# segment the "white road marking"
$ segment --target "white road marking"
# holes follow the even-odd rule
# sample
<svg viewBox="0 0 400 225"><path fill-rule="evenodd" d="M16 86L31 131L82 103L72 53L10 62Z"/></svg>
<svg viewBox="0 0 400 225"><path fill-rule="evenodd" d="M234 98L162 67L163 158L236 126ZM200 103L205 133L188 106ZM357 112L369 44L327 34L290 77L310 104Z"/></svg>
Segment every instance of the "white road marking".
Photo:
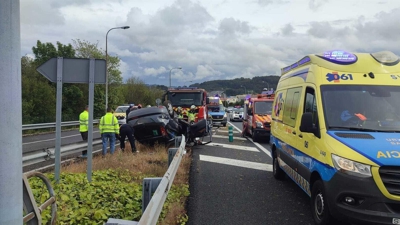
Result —
<svg viewBox="0 0 400 225"><path fill-rule="evenodd" d="M264 163L260 163L245 161L241 160L231 159L219 157L210 156L204 155L200 155L200 160L203 161L217 163L228 165L241 167L266 171L272 172L272 165Z"/></svg>
<svg viewBox="0 0 400 225"><path fill-rule="evenodd" d="M214 133L212 137L215 138L224 138L228 139L229 137L230 136L220 135L214 135ZM247 138L239 137L234 136L234 141L235 139L240 140L247 140Z"/></svg>
<svg viewBox="0 0 400 225"><path fill-rule="evenodd" d="M251 151L255 152L259 152L259 151L256 147L252 147L236 145L225 144L212 142L206 145L211 146L213 146L227 148L239 150Z"/></svg>
<svg viewBox="0 0 400 225"><path fill-rule="evenodd" d="M56 139L54 138L50 139L35 141L31 142L23 143L23 145L37 143L49 141L53 141ZM81 136L81 134L77 134L75 135L63 136L60 138L66 138L78 136ZM92 133L97 133L100 131L95 131Z"/></svg>
<svg viewBox="0 0 400 225"><path fill-rule="evenodd" d="M255 142L251 139L247 139L253 143L261 150L271 158L272 158L270 151L265 148L258 143ZM231 125L241 133L243 132L237 127L233 124L229 122L227 122Z"/></svg>

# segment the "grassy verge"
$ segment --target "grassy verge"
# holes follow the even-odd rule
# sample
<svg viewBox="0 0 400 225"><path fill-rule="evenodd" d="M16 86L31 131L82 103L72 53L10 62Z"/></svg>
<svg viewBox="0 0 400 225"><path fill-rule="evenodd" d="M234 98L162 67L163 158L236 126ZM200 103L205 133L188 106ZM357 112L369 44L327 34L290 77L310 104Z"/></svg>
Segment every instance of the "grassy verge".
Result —
<svg viewBox="0 0 400 225"><path fill-rule="evenodd" d="M93 168L92 183L88 182L86 176L86 161L75 162L62 168L62 172L58 185L54 181L54 177L53 173L47 173L46 175L51 181L57 197L57 224L104 224L108 218L115 218L139 221L142 213L141 207L142 203L142 182L144 177L163 177L168 168L168 149L163 146L148 147L138 144L137 146L139 153L133 154L129 151L124 152L118 151L113 155L108 155L104 158L100 156L93 158ZM186 198L189 196L189 186L188 182L190 165L191 161L190 151L183 157L172 186L159 219L159 224L166 225L185 224L188 218L185 209ZM40 180L33 178L29 180L36 200L40 204L46 200L49 196L44 185ZM50 220L50 210L48 209L42 213L44 225Z"/></svg>

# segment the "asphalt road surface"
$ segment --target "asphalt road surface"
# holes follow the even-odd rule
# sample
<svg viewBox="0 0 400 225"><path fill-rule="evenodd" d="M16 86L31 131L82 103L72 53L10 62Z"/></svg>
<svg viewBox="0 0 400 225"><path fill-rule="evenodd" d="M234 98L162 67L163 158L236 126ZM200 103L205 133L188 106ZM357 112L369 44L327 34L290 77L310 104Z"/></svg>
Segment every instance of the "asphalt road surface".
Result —
<svg viewBox="0 0 400 225"><path fill-rule="evenodd" d="M234 141L229 143L227 127L217 128L211 144L194 147L192 163L190 174L190 194L187 207L189 219L188 225L219 225L223 224L232 225L259 225L274 224L279 225L294 224L309 225L313 224L310 209L310 199L298 186L288 178L283 181L278 181L273 178L272 172L272 160L270 156L269 143L255 143L249 138L241 138L238 129L242 128L241 123L235 122L234 127Z"/></svg>
<svg viewBox="0 0 400 225"><path fill-rule="evenodd" d="M39 149L43 149L55 147L55 139L56 135L55 132L48 133L44 134L31 135L25 136L23 138L23 153L34 151ZM65 131L61 132L61 145L63 145L75 143L82 142L82 138L78 129L76 130ZM93 134L93 139L97 139L100 138L100 134L98 129L97 127L92 129L94 130Z"/></svg>

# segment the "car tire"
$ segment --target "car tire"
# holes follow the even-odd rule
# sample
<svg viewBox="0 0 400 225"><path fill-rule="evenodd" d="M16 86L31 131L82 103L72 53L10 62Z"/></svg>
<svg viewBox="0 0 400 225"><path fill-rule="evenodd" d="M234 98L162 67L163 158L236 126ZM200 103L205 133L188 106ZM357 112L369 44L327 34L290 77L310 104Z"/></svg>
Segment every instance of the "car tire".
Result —
<svg viewBox="0 0 400 225"><path fill-rule="evenodd" d="M337 224L338 221L333 218L330 213L329 206L327 203L327 198L324 186L322 180L316 180L312 186L311 197L311 208L312 216L316 225L332 225Z"/></svg>
<svg viewBox="0 0 400 225"><path fill-rule="evenodd" d="M252 131L252 138L254 142L258 142L258 136L255 134L253 128Z"/></svg>
<svg viewBox="0 0 400 225"><path fill-rule="evenodd" d="M276 151L274 151L273 154L273 175L275 179L279 180L283 180L285 177L285 172L280 168L278 159L276 153Z"/></svg>

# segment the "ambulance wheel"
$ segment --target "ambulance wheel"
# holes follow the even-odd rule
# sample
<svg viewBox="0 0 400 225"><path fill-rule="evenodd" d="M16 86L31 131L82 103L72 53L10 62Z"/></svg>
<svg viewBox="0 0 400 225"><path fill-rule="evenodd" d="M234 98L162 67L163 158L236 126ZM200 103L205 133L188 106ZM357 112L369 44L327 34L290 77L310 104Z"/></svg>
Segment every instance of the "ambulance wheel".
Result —
<svg viewBox="0 0 400 225"><path fill-rule="evenodd" d="M337 222L330 214L329 206L328 206L327 202L327 198L324 187L323 182L320 180L316 180L312 186L311 199L311 206L312 216L316 225L329 225L338 224L335 222Z"/></svg>
<svg viewBox="0 0 400 225"><path fill-rule="evenodd" d="M285 178L285 174L283 170L280 168L278 159L276 153L276 151L274 151L273 154L273 175L275 179L279 180L283 180Z"/></svg>

